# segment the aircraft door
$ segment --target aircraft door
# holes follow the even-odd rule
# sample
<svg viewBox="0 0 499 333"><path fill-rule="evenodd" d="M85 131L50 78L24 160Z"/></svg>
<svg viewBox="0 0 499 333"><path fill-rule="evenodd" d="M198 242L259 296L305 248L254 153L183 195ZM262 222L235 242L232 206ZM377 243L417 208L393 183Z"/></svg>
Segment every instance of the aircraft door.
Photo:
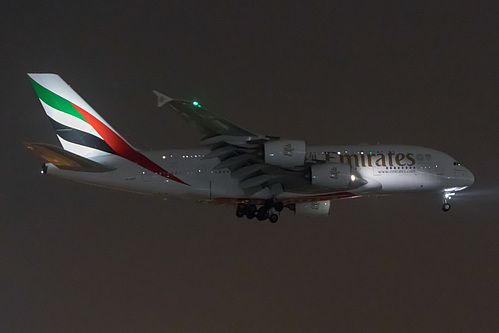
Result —
<svg viewBox="0 0 499 333"><path fill-rule="evenodd" d="M436 163L435 166L435 171L437 175L443 175L444 173L444 166L442 164L438 163Z"/></svg>
<svg viewBox="0 0 499 333"><path fill-rule="evenodd" d="M188 191L188 195L195 198L200 199L211 199L211 183L208 179L207 173L206 171L206 167L202 165L198 165L195 170L195 178L193 178L193 182L190 184L192 185Z"/></svg>
<svg viewBox="0 0 499 333"><path fill-rule="evenodd" d="M207 178L206 172L206 168L203 166L198 166L196 170L198 180L206 180Z"/></svg>
<svg viewBox="0 0 499 333"><path fill-rule="evenodd" d="M435 166L435 171L437 175L451 175L453 170L453 167L450 162L446 160L440 159L441 160L436 160L434 164Z"/></svg>

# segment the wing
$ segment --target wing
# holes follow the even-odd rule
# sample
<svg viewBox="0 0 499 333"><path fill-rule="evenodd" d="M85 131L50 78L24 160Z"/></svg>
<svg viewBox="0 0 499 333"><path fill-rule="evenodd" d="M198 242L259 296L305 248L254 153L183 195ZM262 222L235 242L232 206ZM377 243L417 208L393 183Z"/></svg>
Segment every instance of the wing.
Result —
<svg viewBox="0 0 499 333"><path fill-rule="evenodd" d="M220 135L231 136L256 137L258 134L245 129L214 113L205 109L197 102L193 102L173 99L157 91L152 91L158 96L158 108L166 104L178 112L188 121L193 123L198 127L200 131L210 136Z"/></svg>
<svg viewBox="0 0 499 333"><path fill-rule="evenodd" d="M247 130L212 112L207 110L196 102L173 99L153 90L158 98L158 107L168 105L179 113L190 122L194 123L205 136L199 144L209 147L211 151L203 159L217 158L219 162L214 168L215 170L226 168L230 170L233 177L237 178L241 187L248 196L268 187L274 196L286 191L307 194L314 194L331 193L331 189L323 189L311 185L310 178L310 166L318 161L305 160L304 165L293 167L281 167L265 163L265 143L274 140L279 140L280 138L263 135Z"/></svg>

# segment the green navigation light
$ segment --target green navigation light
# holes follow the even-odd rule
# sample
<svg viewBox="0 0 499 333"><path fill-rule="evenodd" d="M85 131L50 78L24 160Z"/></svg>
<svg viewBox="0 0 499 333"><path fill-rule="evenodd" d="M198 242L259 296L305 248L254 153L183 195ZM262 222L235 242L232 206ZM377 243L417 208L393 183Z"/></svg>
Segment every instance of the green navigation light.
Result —
<svg viewBox="0 0 499 333"><path fill-rule="evenodd" d="M196 101L195 100L192 104L196 106L197 106L200 104Z"/></svg>

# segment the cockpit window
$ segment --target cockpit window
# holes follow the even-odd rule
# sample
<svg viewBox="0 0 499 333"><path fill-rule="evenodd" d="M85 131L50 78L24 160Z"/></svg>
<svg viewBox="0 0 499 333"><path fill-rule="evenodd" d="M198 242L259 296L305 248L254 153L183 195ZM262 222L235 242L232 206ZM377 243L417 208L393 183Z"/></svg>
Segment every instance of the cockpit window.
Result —
<svg viewBox="0 0 499 333"><path fill-rule="evenodd" d="M461 166L461 163L456 161L453 163L455 166Z"/></svg>

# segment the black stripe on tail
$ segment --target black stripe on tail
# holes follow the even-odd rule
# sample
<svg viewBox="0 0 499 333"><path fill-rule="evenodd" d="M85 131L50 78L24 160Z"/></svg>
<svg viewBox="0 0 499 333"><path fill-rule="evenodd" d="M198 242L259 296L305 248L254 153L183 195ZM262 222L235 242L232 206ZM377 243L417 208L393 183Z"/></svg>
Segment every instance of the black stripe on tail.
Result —
<svg viewBox="0 0 499 333"><path fill-rule="evenodd" d="M96 149L113 154L117 153L103 140L93 135L64 125L60 123L49 117L56 132L60 137L67 141L84 146Z"/></svg>

